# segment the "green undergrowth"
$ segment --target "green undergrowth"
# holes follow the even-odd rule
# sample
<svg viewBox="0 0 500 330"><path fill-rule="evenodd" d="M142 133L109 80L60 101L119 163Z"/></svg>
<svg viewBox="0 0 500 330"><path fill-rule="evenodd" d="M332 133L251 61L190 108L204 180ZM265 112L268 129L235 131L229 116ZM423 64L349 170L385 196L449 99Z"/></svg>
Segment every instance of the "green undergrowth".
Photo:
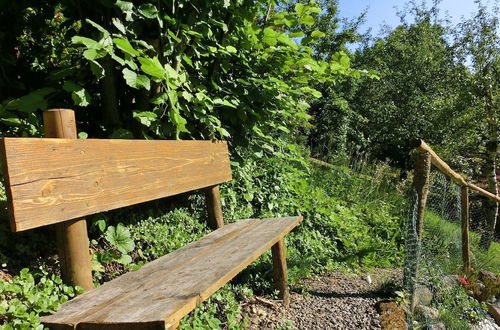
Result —
<svg viewBox="0 0 500 330"><path fill-rule="evenodd" d="M462 247L461 228L460 224L445 220L431 211L426 212L425 227L426 236L424 241L425 247L432 255L432 257L444 272L450 274L456 273L462 266ZM500 243L493 241L488 250L481 249L479 243L481 235L473 231L469 231L469 238L471 253L471 259L472 267L478 270L487 270L500 275Z"/></svg>
<svg viewBox="0 0 500 330"><path fill-rule="evenodd" d="M306 162L303 157L291 158L268 158L248 155L232 163L234 181L222 185L221 191L225 221L231 222L246 218L303 215L305 220L286 238L290 285L295 287L300 280L313 274L335 269L360 269L399 266L402 258L401 211L406 208L406 202L395 183L390 167L365 165L362 171L345 166L335 169ZM88 218L96 286L107 281L198 239L209 232L205 224L206 214L203 196L198 193L150 203L101 214ZM181 329L219 328L243 328L245 321L240 314L239 301L252 294L275 294L272 277L271 257L268 251L232 281L182 320ZM50 270L56 279L58 270L52 233L47 229L14 234L1 228L0 255L5 268L12 274L18 274L22 266L28 268L22 272L34 272L40 265ZM18 319L38 327L38 319L30 314L20 315ZM55 294L68 290L54 279ZM14 324L11 318L2 317L3 327ZM17 247L22 248L29 258L23 257ZM14 237L18 237L14 247L9 244ZM34 314L52 312L48 310L39 310Z"/></svg>

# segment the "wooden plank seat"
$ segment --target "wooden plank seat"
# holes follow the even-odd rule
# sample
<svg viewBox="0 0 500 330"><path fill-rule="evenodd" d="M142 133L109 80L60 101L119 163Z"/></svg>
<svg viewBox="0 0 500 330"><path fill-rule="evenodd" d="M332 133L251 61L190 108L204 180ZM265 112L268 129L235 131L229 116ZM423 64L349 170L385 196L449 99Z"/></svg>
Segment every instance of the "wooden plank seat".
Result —
<svg viewBox="0 0 500 330"><path fill-rule="evenodd" d="M54 329L157 329L175 327L181 318L221 287L268 249L272 249L274 277L284 303L289 302L284 237L302 220L301 216L282 218L241 220L224 226L218 184L231 180L231 171L226 142L198 141L89 140L78 140L73 110L57 109L44 112L45 138L1 138L0 146L12 231L20 231L47 225L54 225L63 280L68 284L82 286L87 292L64 304L58 313L41 318L44 324ZM140 270L125 274L93 290L87 226L84 216L191 191L198 189L205 190L208 210L208 225L216 230L201 239L143 266Z"/></svg>
<svg viewBox="0 0 500 330"><path fill-rule="evenodd" d="M94 329L97 324L102 329L114 328L118 325L134 328L163 328L177 324L180 319L212 294L273 245L298 224L300 217L288 217L290 218L241 220L210 233L200 240L183 247L142 267L140 270L128 273L80 296L64 304L57 314L41 319L49 328Z"/></svg>

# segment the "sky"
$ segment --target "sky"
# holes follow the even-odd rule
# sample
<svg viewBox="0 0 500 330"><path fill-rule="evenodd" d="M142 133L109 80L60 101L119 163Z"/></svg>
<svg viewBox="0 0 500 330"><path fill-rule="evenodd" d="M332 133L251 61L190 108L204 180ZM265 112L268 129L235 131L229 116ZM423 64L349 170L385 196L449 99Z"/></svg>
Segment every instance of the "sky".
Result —
<svg viewBox="0 0 500 330"><path fill-rule="evenodd" d="M407 0L339 0L340 17L353 18L358 16L363 10L367 9L366 23L361 27L360 32L365 32L368 28L372 27L372 35L376 36L380 30L380 26L384 24L394 27L398 25L400 21L396 14L395 5L399 9L403 9ZM449 15L453 24L458 23L463 15L468 19L477 7L473 0L442 0L439 7L443 18L445 13ZM494 4L496 0L482 0L491 8ZM427 1L428 7L430 7L431 1ZM422 0L417 0L418 4Z"/></svg>

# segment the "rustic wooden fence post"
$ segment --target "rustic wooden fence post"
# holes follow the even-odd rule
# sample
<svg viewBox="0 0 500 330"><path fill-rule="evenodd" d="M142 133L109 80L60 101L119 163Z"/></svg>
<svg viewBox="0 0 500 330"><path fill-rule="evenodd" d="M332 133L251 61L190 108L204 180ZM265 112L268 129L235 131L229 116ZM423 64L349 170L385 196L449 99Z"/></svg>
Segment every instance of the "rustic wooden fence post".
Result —
<svg viewBox="0 0 500 330"><path fill-rule="evenodd" d="M470 269L470 260L469 225L469 190L467 186L461 186L461 229L462 243L462 247L463 267L465 272L468 272Z"/></svg>
<svg viewBox="0 0 500 330"><path fill-rule="evenodd" d="M223 215L220 194L219 185L214 185L205 189L206 200L208 211L208 223L210 228L215 230L224 226Z"/></svg>
<svg viewBox="0 0 500 330"><path fill-rule="evenodd" d="M414 185L418 196L417 205L416 230L417 228L418 239L421 240L422 239L424 220L424 216L428 192L429 192L429 180L431 165L431 153L423 151L425 152L418 152L417 155L415 172L414 177Z"/></svg>
<svg viewBox="0 0 500 330"><path fill-rule="evenodd" d="M70 285L81 286L85 290L89 290L93 288L91 260L89 250L89 241L87 231L87 225L85 219L75 219L55 224L56 237L61 268L62 277L65 283ZM77 135L75 117L74 111L67 109L51 109L43 113L45 137L50 138L57 138L76 139Z"/></svg>

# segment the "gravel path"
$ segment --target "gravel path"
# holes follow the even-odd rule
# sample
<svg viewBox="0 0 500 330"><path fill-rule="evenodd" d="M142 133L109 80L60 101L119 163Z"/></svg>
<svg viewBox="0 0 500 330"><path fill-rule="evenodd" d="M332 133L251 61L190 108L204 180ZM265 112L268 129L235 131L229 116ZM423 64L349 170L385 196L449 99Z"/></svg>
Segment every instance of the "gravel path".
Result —
<svg viewBox="0 0 500 330"><path fill-rule="evenodd" d="M384 299L383 288L385 282L401 280L401 272L393 269L377 269L368 279L367 275L349 275L339 272L329 273L317 278L306 280L303 284L302 293L293 292L291 298L292 302L289 308L284 308L280 302L269 299L254 298L242 304L243 312L250 322L247 326L252 329L273 329L277 327L287 325L292 328L305 329L380 329L379 315L375 307L376 303Z"/></svg>

